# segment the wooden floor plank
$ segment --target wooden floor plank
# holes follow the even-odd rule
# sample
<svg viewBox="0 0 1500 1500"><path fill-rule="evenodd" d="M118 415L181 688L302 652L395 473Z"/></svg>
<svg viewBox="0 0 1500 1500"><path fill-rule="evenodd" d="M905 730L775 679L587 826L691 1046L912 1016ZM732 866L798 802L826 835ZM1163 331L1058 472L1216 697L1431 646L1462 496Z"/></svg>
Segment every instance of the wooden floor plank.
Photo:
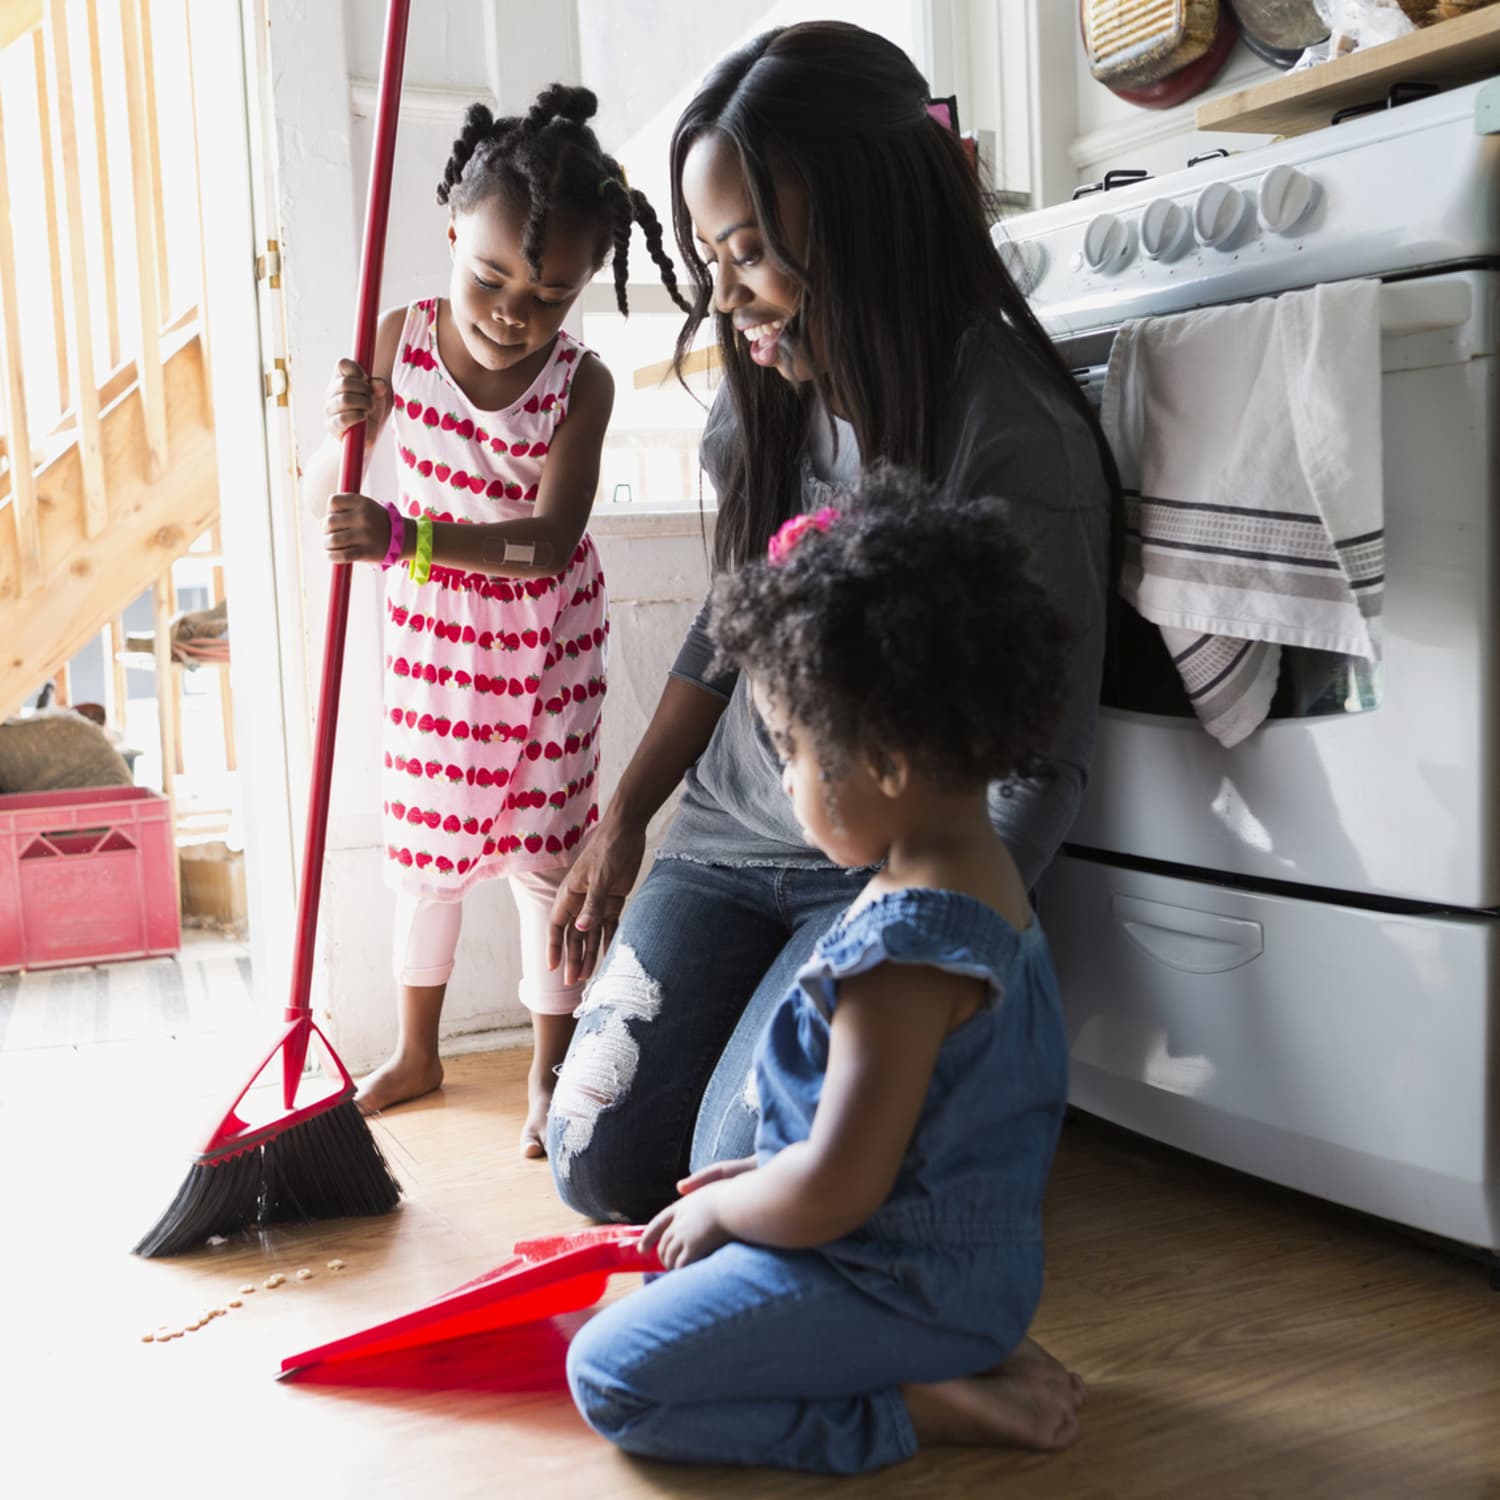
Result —
<svg viewBox="0 0 1500 1500"><path fill-rule="evenodd" d="M545 1166L518 1161L513 1148L524 1110L524 1051L453 1058L443 1093L383 1117L373 1127L408 1191L402 1209L387 1218L285 1229L167 1262L139 1262L124 1252L167 1201L197 1132L255 1046L220 1036L0 1054L0 1192L8 1213L0 1264L6 1311L1 1401L7 1493L81 1495L133 1484L155 1496L545 1496L550 1500L670 1497L953 1497L992 1493L1032 1500L1235 1500L1275 1496L1500 1500L1500 1305L1475 1263L1358 1216L1217 1169L1087 1120L1068 1125L1048 1205L1049 1278L1036 1333L1091 1382L1082 1440L1059 1456L940 1449L852 1485L802 1476L634 1463L589 1434L561 1392L532 1389L531 1363L557 1356L554 1343L501 1341L370 1368L356 1385L275 1382L280 1357L418 1304L502 1259L512 1241L577 1223L553 1196ZM258 1286L241 1308L166 1346L140 1343L141 1333L224 1304L244 1283ZM274 1269L294 1277L275 1291L260 1285Z"/></svg>

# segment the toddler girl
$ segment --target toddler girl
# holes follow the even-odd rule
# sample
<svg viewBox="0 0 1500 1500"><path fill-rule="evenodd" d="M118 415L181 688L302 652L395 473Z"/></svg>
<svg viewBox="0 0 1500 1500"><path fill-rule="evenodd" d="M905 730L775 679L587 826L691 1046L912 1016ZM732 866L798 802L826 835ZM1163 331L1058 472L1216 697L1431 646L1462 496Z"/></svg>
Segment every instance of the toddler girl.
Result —
<svg viewBox="0 0 1500 1500"><path fill-rule="evenodd" d="M564 983L546 967L546 928L557 885L596 815L598 744L608 629L604 578L587 526L613 397L610 374L561 324L612 249L618 306L625 313L631 224L639 224L669 292L678 293L655 213L586 126L598 103L587 89L553 85L524 116L494 120L483 105L472 105L438 188L453 263L447 297L429 297L381 317L372 372L342 360L328 391L326 417L331 440L362 420L371 445L393 411L400 503L334 494L323 527L329 559L386 565L384 836L387 875L398 892L395 947L400 1029L395 1054L362 1083L357 1102L367 1114L436 1089L443 1079L437 1030L466 894L479 880L508 876L521 919L521 998L532 1012L535 1036L523 1154L540 1157L555 1070L566 1050L582 985ZM331 488L339 451L329 442L318 459L321 493Z"/></svg>
<svg viewBox="0 0 1500 1500"><path fill-rule="evenodd" d="M573 1397L590 1425L635 1455L852 1474L896 1462L926 1443L1009 1443L1054 1450L1075 1438L1084 1385L1026 1336L1042 1287L1041 1201L1065 1104L1067 1047L1048 949L1015 866L986 813L986 784L1038 772L1066 691L1066 633L1003 524L998 503L952 497L896 470L875 468L834 508L792 518L772 537L769 556L717 581L711 627L722 661L749 674L755 706L784 764L783 783L807 838L841 866L875 872L805 965L761 1036L754 1073L760 1111L754 1156L707 1167L679 1183L682 1196L652 1219L640 1244L655 1247L671 1272L601 1311L576 1335L567 1361ZM920 583L943 576L941 600Z"/></svg>

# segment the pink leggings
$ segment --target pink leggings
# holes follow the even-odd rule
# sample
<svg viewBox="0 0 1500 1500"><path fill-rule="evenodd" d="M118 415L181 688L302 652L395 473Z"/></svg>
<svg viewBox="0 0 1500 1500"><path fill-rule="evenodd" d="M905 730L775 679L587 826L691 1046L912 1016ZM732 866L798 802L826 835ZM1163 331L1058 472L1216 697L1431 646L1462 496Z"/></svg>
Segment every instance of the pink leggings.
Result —
<svg viewBox="0 0 1500 1500"><path fill-rule="evenodd" d="M552 972L546 965L548 925L552 906L566 868L514 873L507 878L520 918L521 979L518 997L530 1011L542 1014L572 1014L581 999L584 983L563 984L561 969ZM442 901L402 892L398 895L394 934L394 967L398 982L404 986L429 987L446 984L451 975L462 921L462 900Z"/></svg>

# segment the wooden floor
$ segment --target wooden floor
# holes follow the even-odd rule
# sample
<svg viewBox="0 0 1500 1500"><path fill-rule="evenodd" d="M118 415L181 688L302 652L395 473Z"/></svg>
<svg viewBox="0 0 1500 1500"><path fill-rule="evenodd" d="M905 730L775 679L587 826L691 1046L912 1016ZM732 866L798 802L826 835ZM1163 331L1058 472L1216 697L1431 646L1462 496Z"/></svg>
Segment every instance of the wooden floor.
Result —
<svg viewBox="0 0 1500 1500"><path fill-rule="evenodd" d="M1172 1497L1500 1497L1500 1300L1477 1265L1350 1214L1222 1172L1084 1120L1067 1127L1049 1202L1049 1283L1035 1332L1088 1378L1092 1392L1080 1443L1062 1456L935 1449L894 1470L853 1481L636 1463L589 1434L562 1393L528 1389L528 1368L493 1346L439 1366L440 1389L421 1388L434 1372L390 1364L347 1386L274 1381L280 1357L415 1305L499 1261L514 1239L575 1224L552 1196L545 1166L515 1160L526 1056L509 1052L455 1059L445 1094L385 1117L376 1130L408 1192L403 1208L385 1219L292 1229L168 1262L139 1262L125 1251L170 1199L192 1138L228 1079L252 1059L247 1038L0 1054L0 1306L0 1486L14 1497L146 1494L158 1497L430 1497L843 1496ZM179 1327L249 1283L307 1266L316 1277L244 1297L244 1306L167 1345L139 1341L161 1323Z"/></svg>
<svg viewBox="0 0 1500 1500"><path fill-rule="evenodd" d="M0 1053L90 1046L99 1043L169 1040L240 1028L255 1021L249 943L204 930L185 930L180 950L170 957L64 968L0 973Z"/></svg>

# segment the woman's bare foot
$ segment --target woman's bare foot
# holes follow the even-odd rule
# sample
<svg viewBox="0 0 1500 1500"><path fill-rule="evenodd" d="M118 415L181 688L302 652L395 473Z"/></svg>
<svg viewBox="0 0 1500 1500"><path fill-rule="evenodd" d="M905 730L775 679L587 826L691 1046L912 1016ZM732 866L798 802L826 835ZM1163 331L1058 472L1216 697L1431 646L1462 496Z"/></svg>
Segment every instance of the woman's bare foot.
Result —
<svg viewBox="0 0 1500 1500"><path fill-rule="evenodd" d="M412 1059L398 1053L361 1081L355 1096L355 1102L361 1113L367 1116L423 1096L440 1088L445 1073L438 1057Z"/></svg>
<svg viewBox="0 0 1500 1500"><path fill-rule="evenodd" d="M902 1387L918 1442L922 1445L1013 1445L1048 1451L1062 1450L1079 1436L1079 1412L1087 1395L1081 1378L1067 1370L1035 1342L1027 1338L1006 1363L978 1376Z"/></svg>

